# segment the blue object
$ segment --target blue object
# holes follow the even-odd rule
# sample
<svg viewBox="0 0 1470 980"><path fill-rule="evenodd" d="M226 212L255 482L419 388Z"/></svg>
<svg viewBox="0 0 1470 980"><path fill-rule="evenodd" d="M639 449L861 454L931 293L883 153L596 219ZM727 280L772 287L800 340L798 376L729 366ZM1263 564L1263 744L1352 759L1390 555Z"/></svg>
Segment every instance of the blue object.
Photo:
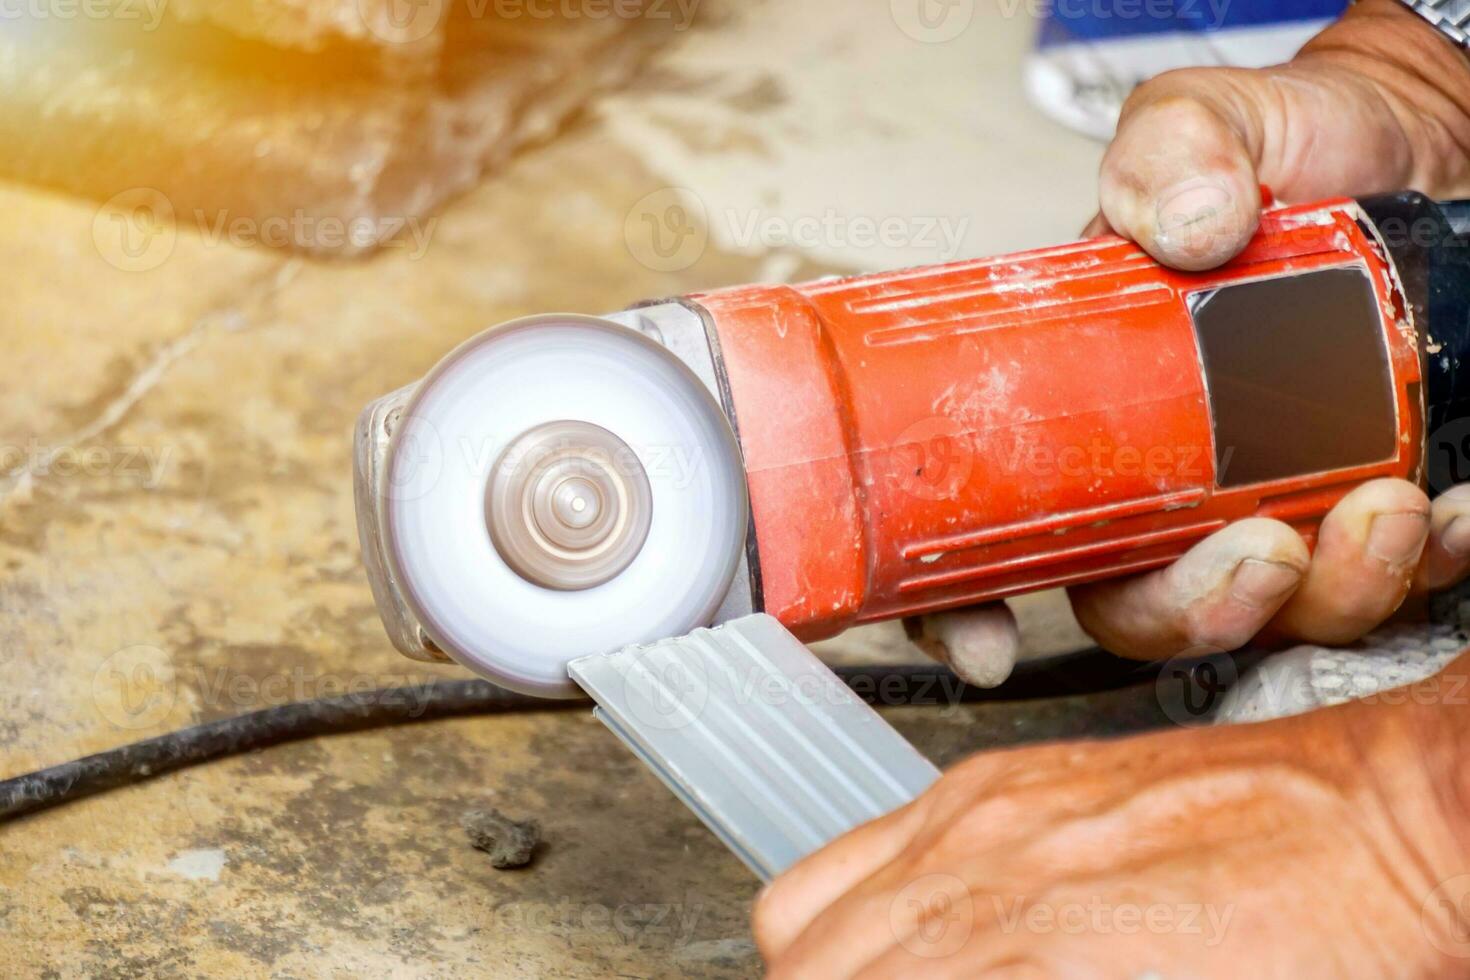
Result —
<svg viewBox="0 0 1470 980"><path fill-rule="evenodd" d="M1161 72L1179 68L1209 66L1260 67L1289 60L1303 44L1347 9L1347 0L1306 0L1290 3L1273 0L1047 0L1040 24L1036 49L1025 65L1025 83L1031 100L1051 117L1068 126L1103 140L1111 137L1123 102L1137 84Z"/></svg>
<svg viewBox="0 0 1470 980"><path fill-rule="evenodd" d="M1341 15L1348 5L1344 0L1311 0L1289 3L1278 0L1053 0L1043 21L1038 41L1041 48L1087 41L1101 41L1149 34L1186 32L1200 34L1231 29L1305 23L1315 26Z"/></svg>

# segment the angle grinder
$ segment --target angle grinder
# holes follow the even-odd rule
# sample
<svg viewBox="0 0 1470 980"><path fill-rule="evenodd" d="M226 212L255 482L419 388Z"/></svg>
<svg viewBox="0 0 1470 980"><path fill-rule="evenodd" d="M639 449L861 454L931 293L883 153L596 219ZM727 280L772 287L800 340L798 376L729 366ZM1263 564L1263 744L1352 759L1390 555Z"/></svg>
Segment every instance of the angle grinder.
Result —
<svg viewBox="0 0 1470 980"><path fill-rule="evenodd" d="M856 624L919 614L1161 567L1228 522L1253 515L1280 519L1311 538L1321 517L1351 488L1374 477L1403 477L1440 491L1459 479L1470 444L1470 265L1465 206L1406 194L1269 209L1249 247L1225 267L1198 274L1165 269L1130 241L1110 236L1020 254L797 285L749 285L651 303L605 317L553 314L511 321L473 336L421 380L368 406L355 433L357 509L363 553L380 613L394 646L414 659L455 661L508 689L552 698L576 695L570 661L764 611L802 640L826 638Z"/></svg>

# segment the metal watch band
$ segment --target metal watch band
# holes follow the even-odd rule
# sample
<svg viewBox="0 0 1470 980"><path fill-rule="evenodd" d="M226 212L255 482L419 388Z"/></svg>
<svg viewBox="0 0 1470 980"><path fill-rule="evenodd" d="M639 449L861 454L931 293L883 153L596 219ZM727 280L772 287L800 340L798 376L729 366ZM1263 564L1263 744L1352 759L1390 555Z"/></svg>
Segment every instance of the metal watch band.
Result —
<svg viewBox="0 0 1470 980"><path fill-rule="evenodd" d="M1470 50L1470 0L1401 0L1404 4L1413 10L1451 40L1462 48Z"/></svg>

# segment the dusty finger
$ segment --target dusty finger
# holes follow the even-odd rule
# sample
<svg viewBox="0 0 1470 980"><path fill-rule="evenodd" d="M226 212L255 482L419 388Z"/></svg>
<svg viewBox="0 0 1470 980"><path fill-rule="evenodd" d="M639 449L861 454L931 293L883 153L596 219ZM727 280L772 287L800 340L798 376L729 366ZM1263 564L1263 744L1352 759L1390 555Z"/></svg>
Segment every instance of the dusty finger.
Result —
<svg viewBox="0 0 1470 980"><path fill-rule="evenodd" d="M927 616L905 622L910 639L928 655L950 666L963 681L985 688L995 688L1009 677L1017 661L1021 643L1019 629L1014 615L1004 603L992 603Z"/></svg>
<svg viewBox="0 0 1470 980"><path fill-rule="evenodd" d="M1256 163L1237 125L1216 107L1216 99L1179 94L1136 102L1123 121L1103 163L1100 176L1100 199L1104 218L1119 233L1134 240L1161 262L1181 269L1196 270L1219 266L1241 250L1256 230L1261 204ZM1187 92L1221 89L1224 80L1211 75L1180 86Z"/></svg>
<svg viewBox="0 0 1470 980"><path fill-rule="evenodd" d="M1430 504L1423 491L1404 480L1380 479L1356 487L1324 518L1318 536L1318 545L1303 583L1272 621L1272 631L1308 642L1332 645L1354 641L1392 615L1407 596L1430 531Z"/></svg>
<svg viewBox="0 0 1470 980"><path fill-rule="evenodd" d="M1414 591L1423 592L1447 588L1465 578L1470 571L1470 485L1459 485L1448 490L1432 502L1430 535L1414 581Z"/></svg>
<svg viewBox="0 0 1470 980"><path fill-rule="evenodd" d="M914 804L856 829L798 863L770 884L759 896L753 910L753 931L760 953L769 962L780 956L813 920L853 887L893 860L910 842L923 820L923 804Z"/></svg>
<svg viewBox="0 0 1470 980"><path fill-rule="evenodd" d="M1199 543L1172 565L1151 573L1071 589L1073 606L1082 627L1103 646L1120 655L1144 659L1162 659L1186 653L1199 654L1235 649L1245 644L1273 617L1304 579L1310 560L1305 543L1291 528L1277 521L1257 518L1236 522Z"/></svg>

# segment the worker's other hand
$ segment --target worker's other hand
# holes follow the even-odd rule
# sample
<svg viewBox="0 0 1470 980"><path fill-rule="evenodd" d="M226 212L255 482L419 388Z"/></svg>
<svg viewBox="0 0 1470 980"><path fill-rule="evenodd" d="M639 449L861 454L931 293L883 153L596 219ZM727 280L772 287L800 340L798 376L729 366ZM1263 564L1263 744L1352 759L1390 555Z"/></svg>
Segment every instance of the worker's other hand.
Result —
<svg viewBox="0 0 1470 980"><path fill-rule="evenodd" d="M1287 65L1263 70L1209 69L1172 71L1139 87L1124 107L1117 135L1103 161L1100 185L1101 212L1086 234L1118 233L1131 238L1165 264L1192 271L1219 265L1240 252L1257 228L1262 183L1287 203L1415 188L1439 197L1470 195L1470 59L1394 0L1364 0ZM1340 644L1355 640L1393 614L1411 591L1446 587L1470 571L1470 487L1457 487L1433 502L1408 482L1384 480L1365 485L1346 497L1324 520L1315 554L1284 524L1260 519L1241 522L1202 542L1173 566L1140 576L1076 588L1070 594L1080 623L1101 645L1124 656L1152 658L1235 649L1265 631L1272 640ZM1015 662L1020 640L1012 616L999 604L925 619L909 628L916 641L975 684L998 684Z"/></svg>
<svg viewBox="0 0 1470 980"><path fill-rule="evenodd" d="M1361 977L1462 975L1470 947L1459 918L1467 891L1464 810L1453 802L1463 716L1420 708L1407 696L1404 709L1388 712L1363 703L1259 725L1177 731L1116 741L1053 745L977 756L955 767L909 807L858 829L795 866L764 892L754 909L754 934L773 977ZM1464 658L1446 671L1463 677L1470 665Z"/></svg>

